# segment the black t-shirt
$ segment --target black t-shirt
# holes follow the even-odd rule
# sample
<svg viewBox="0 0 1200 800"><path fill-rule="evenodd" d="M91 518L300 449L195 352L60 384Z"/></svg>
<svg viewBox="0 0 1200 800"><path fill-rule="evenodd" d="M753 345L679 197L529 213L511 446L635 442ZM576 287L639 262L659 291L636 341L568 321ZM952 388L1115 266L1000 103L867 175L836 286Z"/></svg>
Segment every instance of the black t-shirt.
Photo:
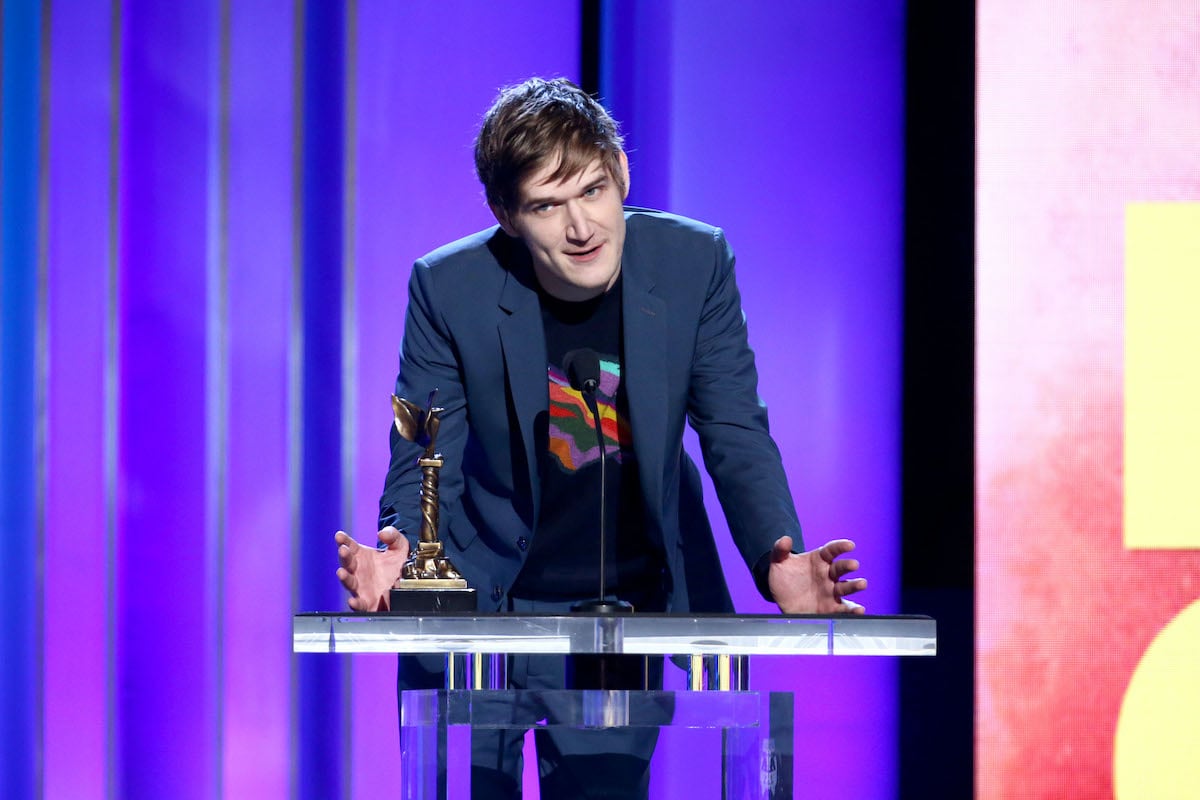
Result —
<svg viewBox="0 0 1200 800"><path fill-rule="evenodd" d="M623 599L654 597L662 591L664 559L645 534L645 513L630 430L627 398L622 381L621 277L612 288L601 296L582 302L566 302L542 293L540 297L548 358L549 415L538 427L539 465L542 495L538 526L531 541L529 557L512 590L513 596L549 600L567 600L595 598L599 592L600 452L592 416L580 393L571 387L563 367L564 356L573 349L588 348L600 354L601 374L596 398L604 439L605 466L606 592Z"/></svg>

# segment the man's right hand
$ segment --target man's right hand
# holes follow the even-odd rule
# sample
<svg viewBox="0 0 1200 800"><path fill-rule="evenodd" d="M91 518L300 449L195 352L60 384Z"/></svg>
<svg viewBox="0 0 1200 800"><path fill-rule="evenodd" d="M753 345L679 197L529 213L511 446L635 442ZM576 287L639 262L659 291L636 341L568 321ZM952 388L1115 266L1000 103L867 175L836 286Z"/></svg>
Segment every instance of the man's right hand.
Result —
<svg viewBox="0 0 1200 800"><path fill-rule="evenodd" d="M387 549L379 549L362 545L341 530L335 534L339 565L337 572L338 579L350 594L348 605L353 611L385 611L389 609L390 589L401 574L403 566L409 555L409 540L391 525L378 532L378 539Z"/></svg>

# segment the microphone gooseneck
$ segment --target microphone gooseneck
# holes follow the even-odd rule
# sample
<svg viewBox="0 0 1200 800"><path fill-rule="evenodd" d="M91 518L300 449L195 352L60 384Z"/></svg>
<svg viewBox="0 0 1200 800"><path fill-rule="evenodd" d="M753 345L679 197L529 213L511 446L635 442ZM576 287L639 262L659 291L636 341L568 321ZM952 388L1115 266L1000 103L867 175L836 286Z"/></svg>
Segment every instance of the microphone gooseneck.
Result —
<svg viewBox="0 0 1200 800"><path fill-rule="evenodd" d="M565 354L563 366L572 387L580 392L592 415L597 437L600 460L600 551L599 595L594 599L572 604L572 611L608 616L634 613L633 604L620 600L608 600L606 592L606 464L604 440L595 394L598 388L601 373L599 356L591 349L578 349ZM579 689L649 689L648 656L618 655L612 624L597 628L599 655L580 655L571 657L566 664L567 686Z"/></svg>
<svg viewBox="0 0 1200 800"><path fill-rule="evenodd" d="M603 602L606 595L606 476L606 460L603 434L595 394L598 388L601 370L598 353L590 349L584 348L570 351L565 355L563 365L572 388L580 392L592 416L599 449L600 465L600 551L599 594L598 601Z"/></svg>

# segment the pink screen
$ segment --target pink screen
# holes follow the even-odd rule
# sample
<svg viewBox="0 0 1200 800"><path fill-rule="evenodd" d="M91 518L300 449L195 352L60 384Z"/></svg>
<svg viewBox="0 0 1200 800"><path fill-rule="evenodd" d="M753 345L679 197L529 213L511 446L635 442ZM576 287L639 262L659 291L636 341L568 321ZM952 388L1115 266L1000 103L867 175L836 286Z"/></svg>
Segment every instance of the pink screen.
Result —
<svg viewBox="0 0 1200 800"><path fill-rule="evenodd" d="M1196 684L1200 682L1200 518L1194 509L1200 489L1200 452L1199 406L1178 399L1200 398L1200 341L1197 240L1200 216L1200 6L1192 0L1069 2L980 0L977 7L977 498L976 783L978 797L1156 797L1152 785L1180 798L1197 789L1200 749ZM1178 489L1181 475L1190 477L1193 493Z"/></svg>

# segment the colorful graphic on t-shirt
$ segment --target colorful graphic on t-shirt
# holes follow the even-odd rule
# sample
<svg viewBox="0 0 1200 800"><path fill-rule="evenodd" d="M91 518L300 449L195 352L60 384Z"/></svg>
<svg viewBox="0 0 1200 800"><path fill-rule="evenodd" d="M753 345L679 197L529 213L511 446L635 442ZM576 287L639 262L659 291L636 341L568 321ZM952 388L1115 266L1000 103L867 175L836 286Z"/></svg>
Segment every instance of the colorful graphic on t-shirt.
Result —
<svg viewBox="0 0 1200 800"><path fill-rule="evenodd" d="M548 368L549 388L549 451L566 472L574 472L599 460L599 447L591 414L580 392L572 388L568 379L559 367L552 365ZM615 397L620 381L620 364L615 361L600 359L601 373L596 396L606 457L622 461L622 451L631 449L631 436L628 421L617 414Z"/></svg>

